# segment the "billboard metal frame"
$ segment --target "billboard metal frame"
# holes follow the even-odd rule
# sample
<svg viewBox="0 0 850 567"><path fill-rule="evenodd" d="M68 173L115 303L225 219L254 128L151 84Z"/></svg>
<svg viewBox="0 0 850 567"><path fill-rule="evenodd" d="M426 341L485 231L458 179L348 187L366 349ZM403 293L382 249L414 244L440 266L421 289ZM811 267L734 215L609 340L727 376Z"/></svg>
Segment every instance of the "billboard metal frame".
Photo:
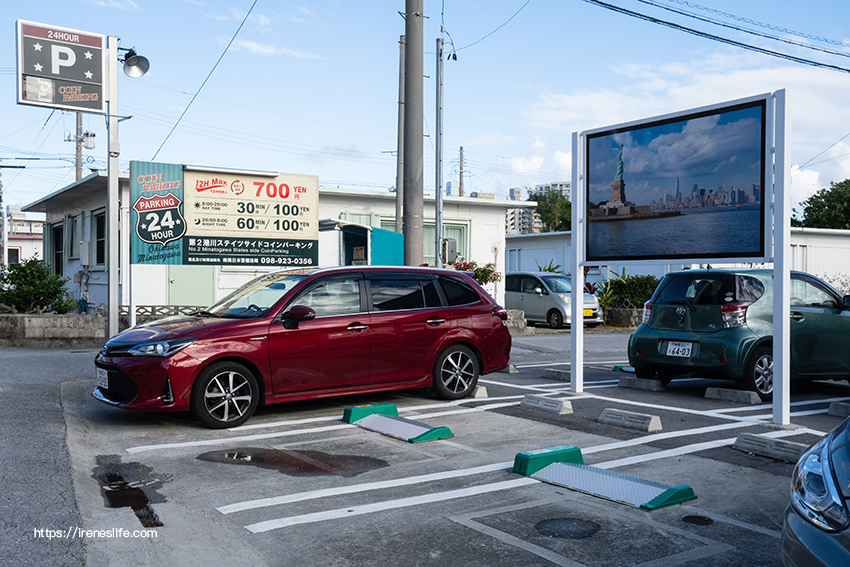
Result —
<svg viewBox="0 0 850 567"><path fill-rule="evenodd" d="M698 258L686 258L683 263L749 263L773 262L774 280L773 374L774 378L773 423L785 425L790 424L790 320L785 316L790 310L790 220L789 165L790 117L788 95L784 89L774 92L637 121L572 134L572 240L570 265L572 277L572 321L583 321L581 296L585 284L583 266L600 264L599 260L587 261L588 210L587 139L590 135L709 112L761 100L765 102L764 143L762 164L764 179L762 190L764 257ZM583 392L584 346L584 325L573 325L571 329L571 392ZM616 260L618 265L651 264L671 264L672 258L662 259Z"/></svg>
<svg viewBox="0 0 850 567"><path fill-rule="evenodd" d="M748 108L763 107L761 130L761 163L760 182L762 194L760 218L760 250L757 254L743 253L722 254L658 255L632 255L625 257L617 254L592 257L590 247L591 222L584 223L583 256L596 264L614 261L619 265L669 264L673 261L684 260L688 263L758 263L770 261L772 238L771 226L767 221L770 195L768 190L769 184L768 180L772 172L772 162L769 147L770 126L773 122L770 100L772 95L768 93L653 117L589 130L579 133L582 159L579 164L585 181L579 194L583 202L584 213L588 214L590 171L590 141L596 138L692 120ZM574 144L573 155L576 155L577 144ZM574 198L573 211L577 207ZM572 191L575 198L578 192Z"/></svg>

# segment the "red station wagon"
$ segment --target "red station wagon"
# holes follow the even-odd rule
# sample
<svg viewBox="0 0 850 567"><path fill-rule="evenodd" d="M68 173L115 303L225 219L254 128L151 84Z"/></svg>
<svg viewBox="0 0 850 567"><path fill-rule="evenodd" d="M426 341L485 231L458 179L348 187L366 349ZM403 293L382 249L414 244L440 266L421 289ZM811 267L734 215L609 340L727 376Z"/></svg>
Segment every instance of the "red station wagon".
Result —
<svg viewBox="0 0 850 567"><path fill-rule="evenodd" d="M206 310L184 316L174 316L131 328L109 340L95 359L97 382L94 398L120 408L150 411L190 411L205 425L212 428L234 427L245 423L260 404L415 388L432 387L437 396L446 399L464 398L474 390L479 376L507 367L511 345L506 313L467 273L433 268L350 266L305 272L292 270L267 274L252 280Z"/></svg>

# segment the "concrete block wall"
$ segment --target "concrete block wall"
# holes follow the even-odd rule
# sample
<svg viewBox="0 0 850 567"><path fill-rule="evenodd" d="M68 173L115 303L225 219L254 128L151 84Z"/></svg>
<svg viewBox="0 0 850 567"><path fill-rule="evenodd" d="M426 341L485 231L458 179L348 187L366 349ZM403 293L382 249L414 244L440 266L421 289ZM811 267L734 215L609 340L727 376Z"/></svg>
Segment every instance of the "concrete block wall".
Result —
<svg viewBox="0 0 850 567"><path fill-rule="evenodd" d="M7 347L51 348L99 348L106 342L107 328L107 321L105 317L77 314L1 314L0 319L0 346Z"/></svg>

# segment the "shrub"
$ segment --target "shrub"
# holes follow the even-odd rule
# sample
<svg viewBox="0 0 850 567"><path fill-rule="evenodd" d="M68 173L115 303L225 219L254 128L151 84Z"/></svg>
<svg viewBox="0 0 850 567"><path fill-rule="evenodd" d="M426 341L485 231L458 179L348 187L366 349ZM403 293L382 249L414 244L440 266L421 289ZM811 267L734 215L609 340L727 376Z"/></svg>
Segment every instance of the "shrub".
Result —
<svg viewBox="0 0 850 567"><path fill-rule="evenodd" d="M560 264L554 264L554 260L550 260L550 262L546 265L542 266L535 260L537 267L539 272L560 273L561 272L561 268Z"/></svg>
<svg viewBox="0 0 850 567"><path fill-rule="evenodd" d="M77 303L67 299L64 286L68 279L52 273L49 267L34 257L15 264L7 265L0 275L0 302L13 307L19 312L31 312L39 309L66 313L77 308Z"/></svg>
<svg viewBox="0 0 850 567"><path fill-rule="evenodd" d="M482 285L492 282L501 282L502 276L495 268L495 264L491 262L483 266L478 266L475 261L466 261L459 256L454 265L455 269L459 271L473 272L473 278L477 282Z"/></svg>
<svg viewBox="0 0 850 567"><path fill-rule="evenodd" d="M636 276L623 276L611 280L612 299L623 303L626 299L636 307L641 307L645 302L649 300L656 287L660 283L660 279L651 275L640 275Z"/></svg>

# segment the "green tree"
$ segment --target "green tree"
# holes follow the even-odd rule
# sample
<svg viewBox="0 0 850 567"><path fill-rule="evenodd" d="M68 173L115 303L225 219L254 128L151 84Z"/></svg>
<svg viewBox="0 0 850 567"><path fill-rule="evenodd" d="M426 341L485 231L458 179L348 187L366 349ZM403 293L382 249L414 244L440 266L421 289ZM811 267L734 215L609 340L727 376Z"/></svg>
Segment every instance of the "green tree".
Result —
<svg viewBox="0 0 850 567"><path fill-rule="evenodd" d="M0 302L12 307L21 312L28 312L38 309L44 309L66 313L76 308L76 304L66 298L64 285L69 279L52 273L49 267L34 257L15 264L7 265L0 275Z"/></svg>
<svg viewBox="0 0 850 567"><path fill-rule="evenodd" d="M536 209L544 226L546 232L570 231L571 227L571 203L561 191L551 190L545 193L539 192L532 193L527 200L537 202Z"/></svg>
<svg viewBox="0 0 850 567"><path fill-rule="evenodd" d="M800 203L802 210L802 218L796 218L800 214L795 208L792 220L792 225L802 227L837 229L850 229L850 178L838 183L830 182L830 189L821 189L813 195Z"/></svg>

